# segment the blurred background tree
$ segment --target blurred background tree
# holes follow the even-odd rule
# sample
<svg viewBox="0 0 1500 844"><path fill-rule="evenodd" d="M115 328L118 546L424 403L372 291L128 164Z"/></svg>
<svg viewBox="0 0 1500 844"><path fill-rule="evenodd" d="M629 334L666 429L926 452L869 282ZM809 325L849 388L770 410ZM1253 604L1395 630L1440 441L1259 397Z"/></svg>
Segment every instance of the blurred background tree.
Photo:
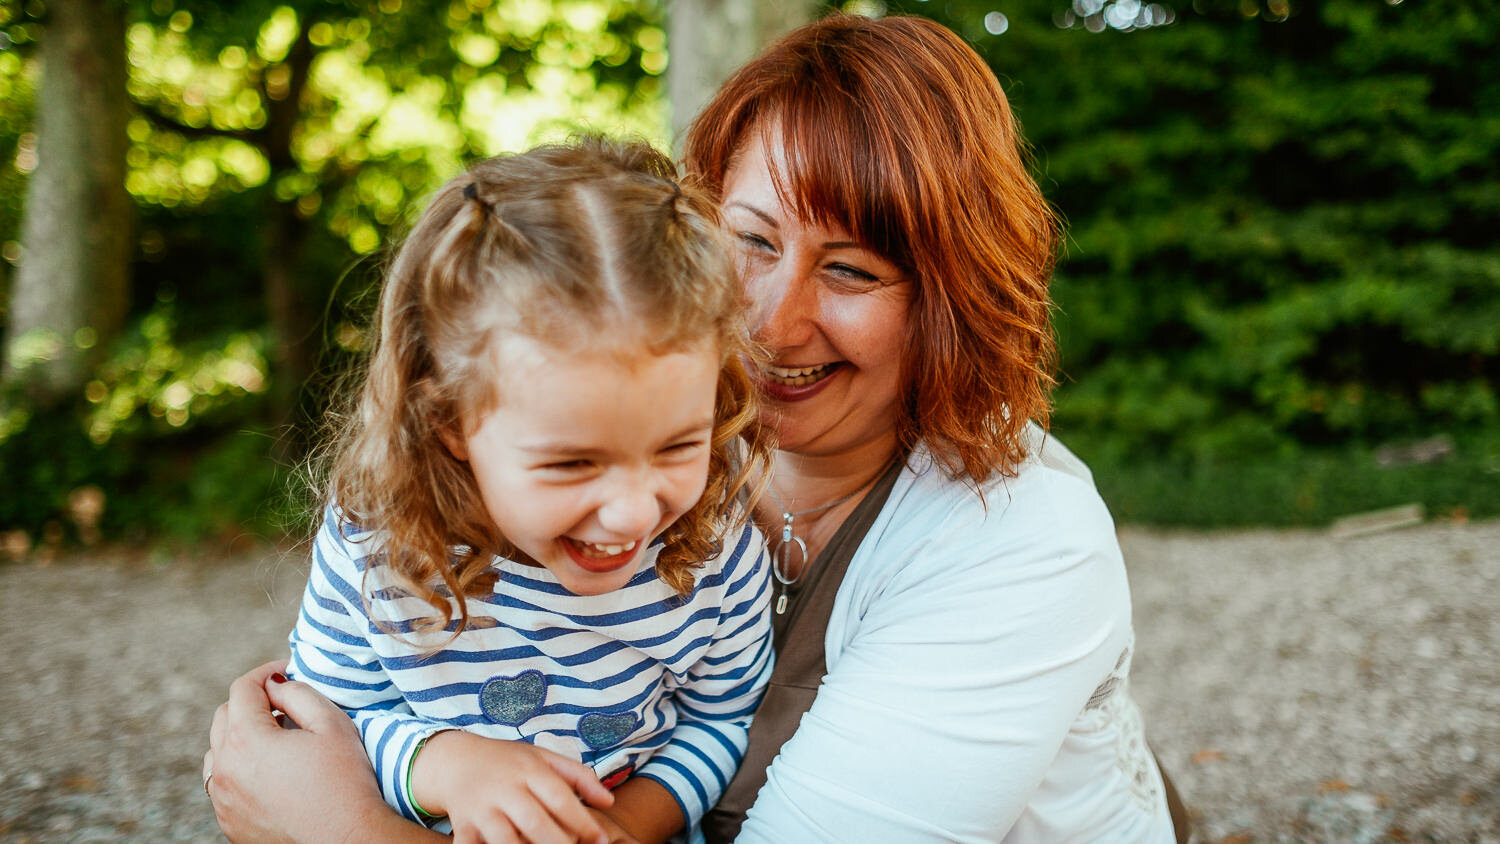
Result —
<svg viewBox="0 0 1500 844"><path fill-rule="evenodd" d="M1135 0L856 0L846 11L929 15L967 37L996 68L1033 143L1043 188L1069 220L1070 236L1055 284L1064 371L1054 429L1089 461L1118 516L1186 524L1315 523L1355 510L1419 500L1442 512L1500 513L1500 252L1491 236L1500 215L1499 18L1460 0L1205 0L1146 3ZM433 4L396 0L92 0L123 17L125 184L135 214L109 211L128 238L130 291L119 336L94 315L56 336L88 366L59 403L45 404L10 375L0 396L0 526L55 543L93 519L106 536L203 538L282 528L280 500L337 375L362 348L380 257L422 195L469 160L589 128L642 135L666 147L673 137L662 79L673 34L673 97L689 103L732 63L714 44L754 22L755 41L794 23L808 7L781 0L778 10L743 0L459 0ZM20 233L27 189L47 176L48 49L65 26L58 1L0 0L0 302L12 302L43 243ZM61 350L26 344L22 308L4 305L5 345L50 362Z"/></svg>
<svg viewBox="0 0 1500 844"><path fill-rule="evenodd" d="M642 0L464 0L438 5L390 0L240 0L99 0L127 21L119 54L129 93L123 180L138 214L128 328L66 403L40 404L10 377L0 402L0 472L7 480L0 525L55 539L66 534L75 490L103 492L105 535L141 538L275 530L281 520L277 492L303 452L334 377L363 346L368 293L377 281L379 254L421 196L474 157L526 146L585 128L668 140L660 76L666 65L666 37L656 5ZM6 303L28 269L55 260L17 237L25 181L46 175L44 126L34 123L39 88L46 101L48 41L61 42L67 19L53 2L0 0L0 157L5 197L0 213L0 284ZM6 343L25 339L8 307ZM38 348L31 358L44 365L57 349Z"/></svg>
<svg viewBox="0 0 1500 844"><path fill-rule="evenodd" d="M1489 4L1408 0L1035 0L905 0L891 9L932 16L971 39L1000 75L1032 143L1044 189L1068 220L1069 238L1055 280L1064 382L1057 395L1056 431L1089 461L1117 516L1201 524L1317 522L1342 513L1414 501L1438 510L1500 508L1500 274L1500 86L1500 17Z"/></svg>

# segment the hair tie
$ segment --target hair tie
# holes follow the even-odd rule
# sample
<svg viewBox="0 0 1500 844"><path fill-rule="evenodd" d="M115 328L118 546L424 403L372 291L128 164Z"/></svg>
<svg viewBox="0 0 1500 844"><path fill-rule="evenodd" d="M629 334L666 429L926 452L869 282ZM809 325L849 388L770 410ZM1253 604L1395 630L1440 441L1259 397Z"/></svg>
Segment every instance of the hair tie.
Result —
<svg viewBox="0 0 1500 844"><path fill-rule="evenodd" d="M471 182L464 187L462 192L464 197L469 200L477 200L477 182Z"/></svg>

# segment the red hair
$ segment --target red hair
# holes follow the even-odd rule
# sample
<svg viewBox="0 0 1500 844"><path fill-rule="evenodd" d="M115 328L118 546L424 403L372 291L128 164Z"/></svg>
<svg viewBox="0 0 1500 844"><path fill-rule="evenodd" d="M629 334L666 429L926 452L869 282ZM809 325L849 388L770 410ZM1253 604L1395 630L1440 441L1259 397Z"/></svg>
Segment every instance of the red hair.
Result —
<svg viewBox="0 0 1500 844"><path fill-rule="evenodd" d="M687 177L721 200L725 174L755 132L785 152L786 172L772 172L781 200L805 219L846 227L858 242L900 266L913 283L897 431L903 449L924 444L950 475L978 482L997 472L1013 476L1026 454L1024 430L1028 420L1049 421L1054 351L1048 290L1058 235L1057 218L1026 169L1027 148L998 80L977 54L955 34L930 20L913 17L867 18L837 15L795 30L736 72L693 123L684 144Z"/></svg>

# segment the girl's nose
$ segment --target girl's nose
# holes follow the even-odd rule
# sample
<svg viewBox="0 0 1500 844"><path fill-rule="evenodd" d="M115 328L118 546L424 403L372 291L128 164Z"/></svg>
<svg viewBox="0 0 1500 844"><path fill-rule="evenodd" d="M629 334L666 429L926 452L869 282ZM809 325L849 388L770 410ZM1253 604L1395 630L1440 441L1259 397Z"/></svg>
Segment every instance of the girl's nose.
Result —
<svg viewBox="0 0 1500 844"><path fill-rule="evenodd" d="M598 518L602 528L621 539L648 536L662 517L662 508L653 486L644 479L636 477L624 481L615 487L604 504L598 509Z"/></svg>

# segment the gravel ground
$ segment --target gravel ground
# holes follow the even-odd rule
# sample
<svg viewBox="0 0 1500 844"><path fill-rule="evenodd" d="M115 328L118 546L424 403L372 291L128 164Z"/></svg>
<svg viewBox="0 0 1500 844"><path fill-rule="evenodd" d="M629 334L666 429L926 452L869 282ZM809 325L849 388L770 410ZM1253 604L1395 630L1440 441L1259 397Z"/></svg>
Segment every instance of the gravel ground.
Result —
<svg viewBox="0 0 1500 844"><path fill-rule="evenodd" d="M1122 537L1134 589L1138 649L1133 683L1155 746L1196 814L1200 841L1500 841L1500 593L1500 522L1435 525L1350 539L1334 539L1324 532L1182 533L1125 529ZM230 680L242 669L279 655L300 594L301 561L272 552L209 560L103 562L83 556L46 565L0 566L0 615L5 624L0 674L0 841L214 841L218 835L198 778L207 725Z"/></svg>

